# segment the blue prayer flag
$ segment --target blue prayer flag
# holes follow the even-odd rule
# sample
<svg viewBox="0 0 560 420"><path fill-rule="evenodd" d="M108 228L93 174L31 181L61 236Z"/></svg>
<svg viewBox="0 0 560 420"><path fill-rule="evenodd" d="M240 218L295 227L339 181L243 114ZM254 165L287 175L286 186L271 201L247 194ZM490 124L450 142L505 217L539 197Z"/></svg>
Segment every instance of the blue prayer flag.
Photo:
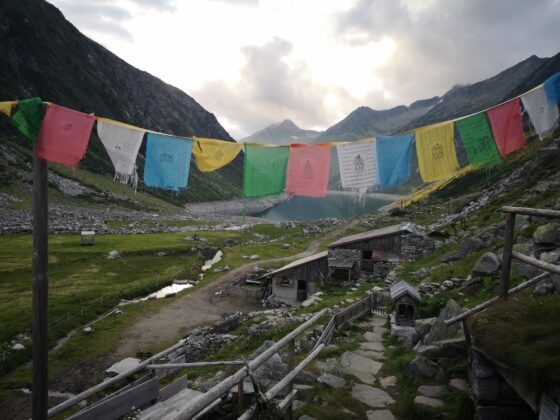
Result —
<svg viewBox="0 0 560 420"><path fill-rule="evenodd" d="M381 187L387 187L399 185L408 180L410 176L410 166L412 154L414 134L402 135L376 138L378 178L378 185Z"/></svg>
<svg viewBox="0 0 560 420"><path fill-rule="evenodd" d="M554 104L560 104L560 71L547 79L544 83L544 87L549 101Z"/></svg>
<svg viewBox="0 0 560 420"><path fill-rule="evenodd" d="M182 188L187 186L190 164L193 140L181 139L168 136L149 133L147 137L146 160L144 171L144 181L147 186L159 188L167 189L177 192Z"/></svg>

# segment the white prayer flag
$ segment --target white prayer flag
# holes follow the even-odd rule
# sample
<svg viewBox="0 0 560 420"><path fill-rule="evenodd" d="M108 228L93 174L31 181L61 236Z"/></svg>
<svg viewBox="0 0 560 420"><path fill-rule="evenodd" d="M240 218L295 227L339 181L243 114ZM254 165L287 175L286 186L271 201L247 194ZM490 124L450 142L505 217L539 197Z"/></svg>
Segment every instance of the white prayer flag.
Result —
<svg viewBox="0 0 560 420"><path fill-rule="evenodd" d="M541 140L553 132L557 126L559 114L557 105L549 102L544 87L542 86L536 90L524 94L521 98L524 108L528 113L532 123Z"/></svg>
<svg viewBox="0 0 560 420"><path fill-rule="evenodd" d="M145 131L131 127L98 120L97 123L97 132L100 139L105 147L110 158L115 168L115 180L125 184L131 181L136 190L137 178L136 167L135 162Z"/></svg>
<svg viewBox="0 0 560 420"><path fill-rule="evenodd" d="M373 141L351 143L337 146L338 159L342 186L344 188L357 188L365 192L366 189L375 185L377 180L377 161L375 145Z"/></svg>

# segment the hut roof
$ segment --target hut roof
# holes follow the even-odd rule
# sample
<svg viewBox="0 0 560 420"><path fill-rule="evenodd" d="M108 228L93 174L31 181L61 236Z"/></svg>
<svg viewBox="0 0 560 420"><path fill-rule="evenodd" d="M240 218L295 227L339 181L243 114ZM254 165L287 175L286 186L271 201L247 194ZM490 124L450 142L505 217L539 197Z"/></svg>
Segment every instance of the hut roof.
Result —
<svg viewBox="0 0 560 420"><path fill-rule="evenodd" d="M329 248L347 244L352 243L359 242L372 239L381 237L386 236L394 235L403 231L411 231L410 226L408 225L400 226L402 225L397 225L393 226L387 227L353 235L348 236L340 239L330 244Z"/></svg>
<svg viewBox="0 0 560 420"><path fill-rule="evenodd" d="M324 251L305 257L292 262L280 268L266 274L261 277L268 277L272 275L277 274L304 264L321 259L322 258L326 258L328 254L328 251Z"/></svg>
<svg viewBox="0 0 560 420"><path fill-rule="evenodd" d="M406 294L410 295L414 299L419 302L421 302L421 298L418 290L405 281L401 281L390 287L390 294L393 301L401 297Z"/></svg>

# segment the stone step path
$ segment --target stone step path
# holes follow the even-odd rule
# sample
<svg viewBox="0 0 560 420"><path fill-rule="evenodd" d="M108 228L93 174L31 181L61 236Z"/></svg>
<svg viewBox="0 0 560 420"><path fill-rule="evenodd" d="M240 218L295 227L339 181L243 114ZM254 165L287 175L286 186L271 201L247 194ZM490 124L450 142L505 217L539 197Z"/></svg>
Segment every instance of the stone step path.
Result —
<svg viewBox="0 0 560 420"><path fill-rule="evenodd" d="M386 390L396 385L396 377L378 378L378 373L383 366L384 355L383 334L387 331L385 327L386 319L374 313L372 320L358 324L359 327L368 330L362 335L363 339L359 350L345 352L341 358L341 372L351 375L363 383L355 383L352 388L352 397L372 408L367 413L368 420L396 420L388 407L396 402ZM373 385L379 378L380 388Z"/></svg>

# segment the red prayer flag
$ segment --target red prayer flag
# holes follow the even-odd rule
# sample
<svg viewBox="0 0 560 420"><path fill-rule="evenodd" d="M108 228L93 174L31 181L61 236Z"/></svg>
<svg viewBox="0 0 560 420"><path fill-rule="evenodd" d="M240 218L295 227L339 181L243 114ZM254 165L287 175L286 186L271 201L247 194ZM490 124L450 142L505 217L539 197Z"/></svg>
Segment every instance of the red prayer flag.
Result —
<svg viewBox="0 0 560 420"><path fill-rule="evenodd" d="M84 157L88 144L92 128L96 117L54 104L48 104L46 113L41 126L36 146L36 155L46 160L66 165L74 169L76 168L80 160Z"/></svg>
<svg viewBox="0 0 560 420"><path fill-rule="evenodd" d="M292 144L290 150L287 173L286 192L301 196L320 197L327 195L327 190L330 167L330 162L331 150L330 145L314 145Z"/></svg>
<svg viewBox="0 0 560 420"><path fill-rule="evenodd" d="M518 98L491 109L487 113L489 119L491 124L495 141L501 155L504 157L511 153L524 147L525 145L525 137L520 109L520 99Z"/></svg>

